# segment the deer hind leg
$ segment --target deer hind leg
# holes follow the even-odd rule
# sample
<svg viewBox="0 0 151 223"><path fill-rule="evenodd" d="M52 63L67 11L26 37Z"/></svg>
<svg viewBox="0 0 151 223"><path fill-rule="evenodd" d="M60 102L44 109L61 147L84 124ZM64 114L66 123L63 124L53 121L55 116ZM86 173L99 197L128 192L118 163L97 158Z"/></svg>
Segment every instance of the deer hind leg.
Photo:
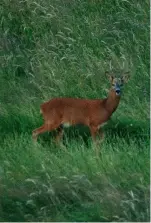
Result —
<svg viewBox="0 0 151 223"><path fill-rule="evenodd" d="M91 134L95 147L96 156L98 157L99 153L98 148L98 141L96 139L98 135L102 137L101 138L103 137L103 132L101 131L100 133L99 130L98 126L90 126L90 130Z"/></svg>
<svg viewBox="0 0 151 223"><path fill-rule="evenodd" d="M57 130L56 142L59 143L60 140L63 136L63 128L64 127L60 126L59 127Z"/></svg>
<svg viewBox="0 0 151 223"><path fill-rule="evenodd" d="M33 129L32 136L33 140L36 141L37 141L37 139L38 135L46 131L47 131L46 125L42 125L42 126L34 130Z"/></svg>
<svg viewBox="0 0 151 223"><path fill-rule="evenodd" d="M55 143L63 150L64 150L64 152L68 153L66 147L63 143L64 142L60 142L61 138L63 138L63 136L64 130L62 125L60 125L57 130L57 134L55 139Z"/></svg>
<svg viewBox="0 0 151 223"><path fill-rule="evenodd" d="M43 133L47 131L51 131L56 129L57 127L58 129L59 124L54 123L50 124L49 123L45 123L44 125L34 130L33 129L32 136L33 140L36 141L37 141L37 139L38 135Z"/></svg>

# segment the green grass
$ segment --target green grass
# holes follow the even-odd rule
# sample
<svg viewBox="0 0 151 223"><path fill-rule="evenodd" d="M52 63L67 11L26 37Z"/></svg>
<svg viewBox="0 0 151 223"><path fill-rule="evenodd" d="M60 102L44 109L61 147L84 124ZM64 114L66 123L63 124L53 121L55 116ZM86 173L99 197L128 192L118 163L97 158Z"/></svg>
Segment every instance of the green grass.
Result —
<svg viewBox="0 0 151 223"><path fill-rule="evenodd" d="M122 1L116 0L112 1L60 0L56 1L52 0L21 1L17 0L2 0L1 6L1 28L0 32L1 42L0 101L0 221L139 221L149 221L150 215L149 211L150 161L149 147L150 143L149 134L149 98L150 94L149 73L149 1ZM110 85L104 74L105 70L130 70L131 74L129 82L125 85L119 107L112 117L111 121L104 127L105 139L99 147L101 152L97 159L88 129L84 127L69 128L65 131L64 146L56 146L53 141L53 134L45 133L39 137L38 143L34 144L31 138L31 133L33 129L40 126L43 121L39 112L40 104L49 99L57 96L88 98L105 98Z"/></svg>

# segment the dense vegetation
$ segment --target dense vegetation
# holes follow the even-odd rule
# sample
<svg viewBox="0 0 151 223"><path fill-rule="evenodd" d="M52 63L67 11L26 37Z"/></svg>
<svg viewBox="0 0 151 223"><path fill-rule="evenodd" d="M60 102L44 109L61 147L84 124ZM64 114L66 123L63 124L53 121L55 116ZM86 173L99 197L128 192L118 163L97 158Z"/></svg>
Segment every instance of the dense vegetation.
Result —
<svg viewBox="0 0 151 223"><path fill-rule="evenodd" d="M1 59L0 82L0 209L0 221L149 221L149 86L149 1L119 0L106 1L96 0L21 0L1 0ZM31 138L31 133L34 128L40 126L43 121L39 113L40 103L57 96L88 98L106 98L109 87L108 81L103 72L109 69L131 71L131 77L128 83L124 86L122 98L119 106L108 125L104 127L106 138L100 146L101 153L98 159L96 158L88 129L84 127L69 128L65 131L64 146L65 150L54 144L51 133L47 133L40 136L37 144L34 144Z"/></svg>

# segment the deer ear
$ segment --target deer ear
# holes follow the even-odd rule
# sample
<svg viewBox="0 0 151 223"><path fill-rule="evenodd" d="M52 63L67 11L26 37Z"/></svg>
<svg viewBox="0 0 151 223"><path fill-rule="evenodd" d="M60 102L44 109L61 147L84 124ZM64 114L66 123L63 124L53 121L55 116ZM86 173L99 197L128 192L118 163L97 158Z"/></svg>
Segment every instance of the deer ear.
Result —
<svg viewBox="0 0 151 223"><path fill-rule="evenodd" d="M130 77L130 71L126 72L122 75L122 78L123 82L127 83Z"/></svg>
<svg viewBox="0 0 151 223"><path fill-rule="evenodd" d="M111 83L113 80L113 75L108 71L106 71L105 74L110 81Z"/></svg>

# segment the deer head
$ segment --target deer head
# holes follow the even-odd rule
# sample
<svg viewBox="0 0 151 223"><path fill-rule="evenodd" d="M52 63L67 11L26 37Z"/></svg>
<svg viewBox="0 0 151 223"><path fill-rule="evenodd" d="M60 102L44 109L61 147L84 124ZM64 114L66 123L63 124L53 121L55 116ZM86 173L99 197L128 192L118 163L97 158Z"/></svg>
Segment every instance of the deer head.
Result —
<svg viewBox="0 0 151 223"><path fill-rule="evenodd" d="M116 94L116 95L120 95L121 93L121 88L123 87L124 83L127 83L129 79L130 75L129 74L130 72L129 71L122 74L121 77L116 77L114 74L107 71L105 73L110 81L110 82L112 86L112 90L114 90Z"/></svg>

